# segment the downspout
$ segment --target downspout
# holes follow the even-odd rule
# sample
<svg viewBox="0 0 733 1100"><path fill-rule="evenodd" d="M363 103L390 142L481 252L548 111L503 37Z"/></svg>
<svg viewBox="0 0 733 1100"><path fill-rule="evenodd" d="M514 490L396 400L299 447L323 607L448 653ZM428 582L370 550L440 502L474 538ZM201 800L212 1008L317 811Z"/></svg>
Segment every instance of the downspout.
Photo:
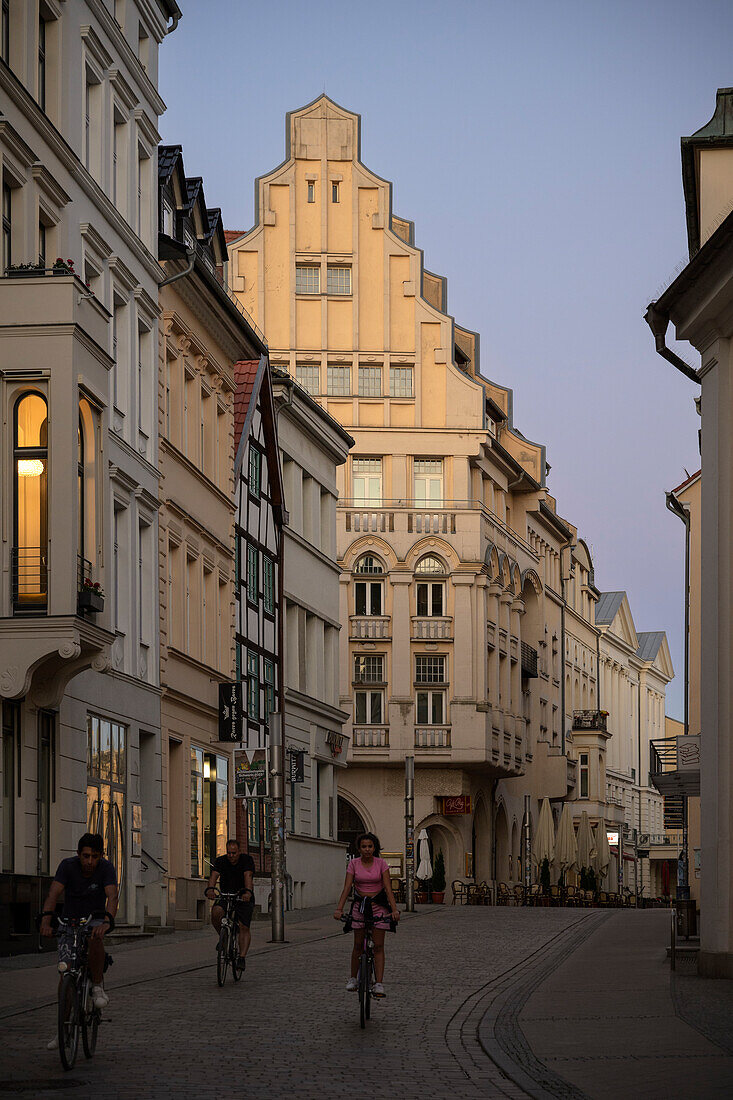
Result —
<svg viewBox="0 0 733 1100"><path fill-rule="evenodd" d="M566 673L566 648L565 625L566 591L563 563L563 551L571 549L574 545L571 537L561 548L560 553L561 607L561 717L562 721L561 732L561 752L565 756L566 746L566 693L565 689Z"/></svg>
<svg viewBox="0 0 733 1100"><path fill-rule="evenodd" d="M287 511L286 502L283 500L282 507L283 518L280 527L280 542L278 560L278 630L279 704L281 719L281 763L284 787L287 775L286 766L286 743L284 655L284 533L285 521L284 516ZM275 426L277 461L280 466L280 452L278 432L279 415L283 408L289 408L293 405L294 389L290 380L287 385L288 401L279 406L273 401L275 412ZM290 784L291 808L291 822L293 817L293 802L295 797L294 786ZM284 794L283 815L286 819L286 800ZM284 827L287 834L287 821L284 819ZM284 873L286 877L286 865L284 861Z"/></svg>
<svg viewBox="0 0 733 1100"><path fill-rule="evenodd" d="M184 270L168 277L158 284L158 289L169 285L176 281L189 275L193 269L197 252L193 249L188 249L187 254L189 261L188 267Z"/></svg>
<svg viewBox="0 0 733 1100"><path fill-rule="evenodd" d="M656 352L687 377L701 385L701 379L697 371L667 347L665 340L666 331L669 324L669 317L659 312L653 302L648 306L644 317L654 336Z"/></svg>
<svg viewBox="0 0 733 1100"><path fill-rule="evenodd" d="M686 737L689 732L689 633L690 599L690 514L671 491L665 494L667 509L679 518L685 526L685 602L684 653L684 733Z"/></svg>

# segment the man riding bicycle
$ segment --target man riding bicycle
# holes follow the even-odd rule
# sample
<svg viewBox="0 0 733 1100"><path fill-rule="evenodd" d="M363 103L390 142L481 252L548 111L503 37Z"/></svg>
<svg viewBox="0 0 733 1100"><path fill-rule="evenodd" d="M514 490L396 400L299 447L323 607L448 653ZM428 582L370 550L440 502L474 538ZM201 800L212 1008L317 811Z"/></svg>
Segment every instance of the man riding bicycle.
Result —
<svg viewBox="0 0 733 1100"><path fill-rule="evenodd" d="M245 959L251 943L250 925L254 908L253 876L255 868L251 856L240 852L239 842L233 838L227 840L225 855L221 855L214 861L205 894L209 898L215 898L215 887L218 883L221 892L241 894L235 905L235 912L238 924L239 962L240 971L245 969ZM222 906L215 899L211 914L211 922L216 931L220 933L224 910Z"/></svg>
<svg viewBox="0 0 733 1100"><path fill-rule="evenodd" d="M68 919L95 917L90 926L92 930L89 943L88 961L92 982L92 995L94 1006L100 1010L109 1004L109 998L103 987L103 977L105 957L103 937L110 928L118 906L118 891L116 870L111 862L103 858L103 837L98 834L86 833L78 841L77 856L64 859L59 864L44 904L40 930L42 937L53 936L52 917L63 892L64 898L62 917ZM48 1045L51 1050L58 1046L58 1038L54 1038ZM64 946L60 939L59 944L60 955Z"/></svg>

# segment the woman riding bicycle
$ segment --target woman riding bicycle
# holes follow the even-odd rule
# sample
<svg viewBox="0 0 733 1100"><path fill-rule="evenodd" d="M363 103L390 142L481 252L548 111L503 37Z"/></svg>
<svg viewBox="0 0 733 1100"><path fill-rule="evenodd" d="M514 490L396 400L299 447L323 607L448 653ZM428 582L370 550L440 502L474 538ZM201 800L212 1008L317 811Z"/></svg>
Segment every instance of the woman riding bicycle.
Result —
<svg viewBox="0 0 733 1100"><path fill-rule="evenodd" d="M348 865L343 889L333 917L339 921L342 917L344 904L354 888L354 896L346 926L354 930L354 940L351 957L351 975L345 988L350 992L355 992L358 987L359 960L363 949L365 922L371 908L373 923L375 982L372 992L375 997L385 996L383 981L385 962L385 934L392 921L398 921L400 916L391 887L389 866L380 856L380 842L373 833L364 833L357 838L358 857L351 859Z"/></svg>

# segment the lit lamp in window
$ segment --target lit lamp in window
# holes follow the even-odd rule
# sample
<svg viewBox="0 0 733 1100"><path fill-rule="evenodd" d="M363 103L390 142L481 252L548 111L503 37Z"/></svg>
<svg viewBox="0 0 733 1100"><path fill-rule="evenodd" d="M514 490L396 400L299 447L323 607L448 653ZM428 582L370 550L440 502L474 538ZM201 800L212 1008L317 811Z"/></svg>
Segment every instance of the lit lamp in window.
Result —
<svg viewBox="0 0 733 1100"><path fill-rule="evenodd" d="M209 780L211 777L211 767L209 759L205 757L203 767L203 775L205 780Z"/></svg>
<svg viewBox="0 0 733 1100"><path fill-rule="evenodd" d="M47 483L48 437L47 405L43 395L28 391L17 400L14 410L14 465L15 469L13 553L13 602L16 610L29 609L39 610L45 607L47 595Z"/></svg>
<svg viewBox="0 0 733 1100"><path fill-rule="evenodd" d="M18 477L39 477L44 473L45 467L44 462L39 459L22 459L18 461Z"/></svg>

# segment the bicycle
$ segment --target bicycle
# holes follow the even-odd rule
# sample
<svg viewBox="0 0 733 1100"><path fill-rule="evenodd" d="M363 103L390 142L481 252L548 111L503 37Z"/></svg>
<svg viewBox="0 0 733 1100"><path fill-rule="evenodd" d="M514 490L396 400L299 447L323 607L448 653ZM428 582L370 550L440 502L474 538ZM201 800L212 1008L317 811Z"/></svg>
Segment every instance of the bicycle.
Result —
<svg viewBox="0 0 733 1100"><path fill-rule="evenodd" d="M227 969L231 963L233 981L238 982L244 973L244 966L239 966L238 931L239 924L235 909L236 903L242 892L224 893L220 891L215 894L213 901L214 905L220 904L224 910L217 949L217 983L221 988L225 984Z"/></svg>
<svg viewBox="0 0 733 1100"><path fill-rule="evenodd" d="M58 1029L58 1048L62 1065L65 1070L71 1070L76 1061L80 1032L85 1058L90 1059L95 1052L102 1015L100 1009L94 1006L92 996L92 980L88 965L88 942L94 927L91 922L105 917L109 922L111 932L114 927L114 920L109 913L97 913L85 918L54 918L56 925L56 935L66 935L67 941L64 945L58 967L61 978L58 993L57 1025ZM105 972L112 961L111 956L105 954Z"/></svg>
<svg viewBox="0 0 733 1100"><path fill-rule="evenodd" d="M363 915L364 923L364 936L357 977L358 987L360 1019L360 1028L365 1029L366 1021L370 1019L371 1011L372 987L376 980L373 933L375 925L371 904L365 906ZM396 931L396 922L390 917L390 931ZM345 923L350 921L352 917L342 915L341 920Z"/></svg>

